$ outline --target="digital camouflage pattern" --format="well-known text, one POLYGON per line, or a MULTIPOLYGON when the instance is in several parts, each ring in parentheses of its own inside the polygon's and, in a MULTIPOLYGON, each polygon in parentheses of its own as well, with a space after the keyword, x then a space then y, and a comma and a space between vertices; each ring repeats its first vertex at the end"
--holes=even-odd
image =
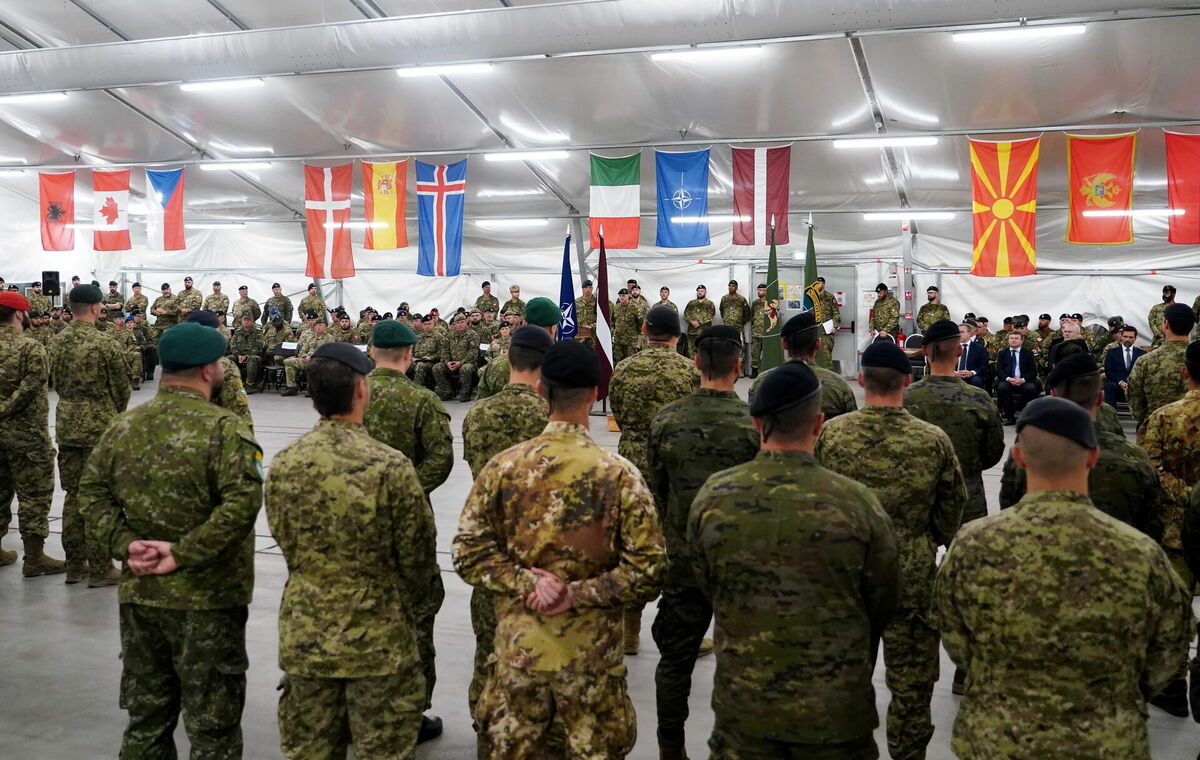
POLYGON ((1005 446, 1003 428, 998 409, 986 391, 972 386, 956 376, 940 376, 928 375, 906 389, 904 407, 916 417, 938 427, 948 435, 954 446, 955 452, 966 483, 968 497, 962 516, 963 523, 986 516, 987 510, 982 473, 998 463, 1004 454, 1005 446))
MULTIPOLYGON (((284 321, 277 322, 271 321, 263 328, 262 335, 266 344, 267 356, 276 356, 283 342, 295 342, 297 338, 292 328, 284 321)), ((282 364, 282 360, 276 359, 277 363, 282 364)))
POLYGON ((628 301, 623 303, 619 301, 611 306, 613 349, 613 362, 615 366, 625 359, 637 353, 642 324, 642 313, 638 304, 628 301))
POLYGON ((884 332, 896 337, 900 331, 900 305, 896 298, 889 294, 881 300, 877 299, 871 306, 872 311, 869 326, 870 330, 884 332))
POLYGON ((894 610, 900 582, 896 539, 889 519, 871 489, 819 466, 812 455, 801 451, 760 451, 754 460, 713 475, 698 493, 690 513, 688 534, 697 580, 714 605, 717 662, 712 702, 716 723, 736 733, 794 743, 827 744, 863 739, 878 723, 872 677, 879 637, 894 610))
POLYGON ((229 295, 222 293, 211 293, 203 299, 203 309, 215 312, 224 312, 228 313, 230 301, 229 295))
POLYGON ((301 334, 298 343, 296 355, 285 359, 284 363, 286 383, 288 387, 298 387, 298 372, 304 368, 307 360, 316 349, 333 341, 328 332, 322 336, 318 336, 315 330, 310 330, 301 334))
POLYGON ((246 423, 230 411, 221 409, 191 389, 162 385, 153 400, 117 417, 97 443, 80 484, 80 499, 91 530, 107 556, 124 561, 130 543, 138 538, 173 541, 172 554, 180 568, 167 575, 133 576, 127 572, 118 590, 119 603, 183 610, 217 609, 249 605, 253 589, 254 525, 262 500, 262 452, 246 423), (138 466, 153 461, 154 467, 138 466))
POLYGON ((1183 520, 1191 490, 1200 480, 1200 390, 1189 390, 1180 400, 1162 407, 1149 416, 1139 440, 1157 471, 1166 494, 1163 513, 1163 545, 1169 549, 1178 551, 1182 548, 1181 535, 1183 520))
MULTIPOLYGON (((125 300, 119 292, 109 292, 104 293, 101 301, 102 313, 111 317, 119 317, 123 315, 125 300), (116 305, 118 309, 111 309, 108 307, 116 305)), ((35 306, 31 298, 31 306, 34 310, 43 311, 35 306)), ((44 296, 39 297, 45 299, 48 305, 49 300, 44 296)))
POLYGON ((316 313, 319 320, 328 324, 328 310, 324 299, 319 295, 305 295, 301 300, 299 306, 299 311, 302 316, 311 311, 316 313))
POLYGON ((445 482, 453 466, 452 436, 449 425, 450 415, 435 394, 411 381, 401 371, 385 368, 375 368, 368 376, 371 398, 364 417, 365 429, 375 439, 404 454, 413 464, 424 492, 428 494, 445 482))
MULTIPOLYGON (((810 364, 810 368, 821 382, 822 408, 826 422, 838 416, 857 410, 857 401, 852 390, 847 382, 839 375, 830 370, 810 364)), ((761 373, 754 381, 748 393, 748 403, 752 403, 764 379, 775 368, 771 368, 761 373)))
POLYGON ((949 308, 943 304, 927 302, 920 307, 916 320, 919 331, 925 333, 933 323, 940 320, 951 320, 949 308))
POLYGON ((621 429, 618 452, 632 462, 645 477, 648 469, 647 444, 652 421, 662 407, 671 402, 689 395, 700 388, 700 374, 692 360, 682 356, 670 345, 656 343, 617 366, 612 375, 609 388, 609 400, 616 420, 621 429))
POLYGON ((223 372, 223 385, 220 393, 214 402, 218 407, 232 412, 241 418, 250 428, 253 433, 253 419, 244 385, 241 379, 240 371, 235 363, 228 357, 220 357, 220 362, 223 372))
POLYGON ((687 323, 685 331, 687 336, 689 355, 694 356, 696 352, 696 344, 702 331, 713 324, 716 311, 714 303, 707 296, 702 299, 692 299, 685 307, 683 314, 683 319, 687 323), (698 322, 700 326, 692 326, 692 321, 698 322))
POLYGON ((3 528, 6 533, 11 516, 9 512, 12 494, 17 496, 19 529, 23 537, 45 537, 49 536, 48 519, 54 488, 54 450, 48 433, 48 369, 46 352, 42 345, 16 328, 0 326, 0 438, 6 442, 0 449, 0 517, 4 518, 3 528))
MULTIPOLYGON (((132 328, 121 326, 108 333, 109 337, 113 339, 120 347, 128 369, 128 377, 136 384, 139 380, 143 370, 141 352, 132 328)), ((124 325, 123 321, 116 324, 124 325)))
POLYGON ((480 312, 499 312, 499 301, 497 297, 493 295, 481 295, 474 301, 474 307, 480 310, 480 312))
POLYGON ((153 328, 156 342, 165 330, 181 321, 177 297, 173 295, 160 296, 155 299, 149 312, 155 317, 153 328), (160 310, 164 311, 162 315, 155 314, 160 310))
POLYGON ((336 321, 328 328, 327 333, 331 338, 333 342, 357 343, 357 334, 353 326, 348 326, 344 328, 336 321))
POLYGON ((1126 394, 1131 412, 1139 424, 1144 423, 1155 410, 1181 398, 1187 390, 1186 382, 1179 370, 1184 365, 1187 341, 1164 341, 1161 346, 1141 357, 1134 363, 1128 381, 1126 394))
MULTIPOLYGON (((1100 429, 1097 422, 1096 431, 1100 449, 1100 457, 1088 476, 1088 490, 1092 503, 1103 512, 1138 530, 1157 541, 1161 541, 1163 533, 1163 512, 1166 507, 1166 495, 1153 462, 1143 449, 1120 436, 1100 429)), ((999 498, 1001 510, 1015 506, 1025 495, 1027 486, 1025 471, 1017 466, 1010 453, 1004 464, 999 498)))
POLYGON ((744 330, 744 326, 750 320, 750 305, 744 296, 739 293, 727 294, 721 298, 719 309, 723 323, 736 329, 740 332, 744 330))
POLYGON ((237 365, 237 357, 245 355, 245 383, 249 386, 255 388, 261 388, 263 359, 267 346, 263 334, 255 328, 248 332, 239 328, 233 332, 229 341, 228 354, 237 365))
POLYGON ((1161 549, 1151 539, 1095 509, 1085 495, 1067 491, 1039 491, 1026 495, 1017 506, 964 527, 942 562, 935 586, 936 621, 951 659, 968 672, 967 689, 954 727, 953 750, 962 760, 1046 758, 1084 758, 1100 760, 1149 760, 1146 701, 1173 678, 1194 634, 1191 599, 1161 549))
MULTIPOLYGON (((594 295, 589 297, 580 297, 574 301, 575 314, 578 327, 588 326, 594 329, 597 323, 597 301, 594 295)), ((590 346, 595 346, 595 338, 577 334, 576 340, 583 342, 590 346)))
POLYGON ((433 380, 433 367, 442 360, 443 342, 440 334, 435 330, 430 323, 418 333, 418 341, 415 345, 413 351, 414 362, 413 367, 414 375, 413 379, 420 387, 428 388, 433 380), (427 359, 423 357, 431 357, 427 359))
POLYGON ((48 316, 52 306, 51 299, 44 295, 35 293, 31 293, 27 298, 30 304, 30 311, 37 311, 44 315, 48 316))
POLYGON ((180 312, 180 319, 185 321, 188 314, 201 309, 203 298, 200 292, 193 287, 183 289, 175 296, 177 305, 180 312))
POLYGON ((505 313, 511 310, 518 316, 523 318, 526 306, 526 302, 518 298, 510 298, 510 299, 504 302, 501 313, 505 313))
POLYGON ((1152 348, 1158 348, 1163 342, 1164 335, 1163 331, 1164 315, 1165 308, 1167 304, 1159 303, 1151 307, 1148 316, 1148 324, 1151 330, 1152 336, 1152 348))
POLYGON ((887 736, 889 751, 894 760, 921 759, 934 730, 929 709, 932 690, 939 673, 938 633, 928 622, 937 546, 949 544, 958 528, 967 500, 965 482, 950 439, 942 430, 917 418, 903 408, 871 406, 835 419, 825 425, 816 441, 815 456, 821 465, 870 487, 891 519, 899 548, 901 587, 897 614, 883 634, 886 683, 893 696, 887 712, 887 736), (901 463, 920 463, 905 469, 902 477, 896 468, 901 463))
MULTIPOLYGON (((819 295, 823 320, 832 320, 832 326, 836 331, 841 325, 841 317, 840 308, 834 295, 823 289, 819 295)), ((823 331, 820 337, 820 347, 816 359, 816 367, 833 370, 832 354, 835 343, 835 334, 830 334, 823 331)))
POLYGON ((451 382, 451 377, 457 377, 459 381, 458 401, 469 400, 474 383, 479 352, 479 340, 475 332, 469 328, 461 331, 453 329, 445 336, 441 362, 433 366, 433 373, 435 380, 435 391, 442 400, 448 400, 454 397, 454 391, 451 382), (451 361, 462 362, 458 369, 452 370, 446 364, 451 361))
POLYGON ((1097 431, 1102 431, 1110 433, 1124 439, 1125 435, 1124 428, 1116 411, 1111 405, 1104 403, 1098 407, 1097 418, 1095 422, 1097 431))
POLYGON ((760 366, 762 349, 762 341, 769 327, 769 309, 765 298, 756 298, 751 305, 751 356, 750 360, 752 372, 758 370, 760 366))
POLYGON ((132 311, 135 309, 141 312, 146 315, 149 302, 148 298, 146 296, 139 293, 129 297, 125 304, 128 311, 132 311))
MULTIPOLYGON (((263 311, 258 302, 248 297, 239 297, 232 301, 229 316, 229 320, 230 324, 239 324, 243 316, 249 316, 257 323, 263 315, 263 311)), ((288 313, 285 317, 285 322, 290 322, 290 301, 288 301, 288 313)), ((268 320, 263 320, 264 325, 268 320)))

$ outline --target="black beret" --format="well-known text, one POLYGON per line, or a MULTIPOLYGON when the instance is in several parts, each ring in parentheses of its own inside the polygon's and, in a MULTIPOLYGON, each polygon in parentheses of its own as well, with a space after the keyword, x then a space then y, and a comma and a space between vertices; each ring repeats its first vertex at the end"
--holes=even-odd
POLYGON ((186 318, 185 322, 190 323, 198 323, 206 327, 215 328, 219 325, 215 312, 208 310, 198 310, 188 314, 186 318))
MULTIPOLYGON (((115 286, 119 284, 115 281, 111 281, 111 279, 108 284, 111 286, 115 286)), ((40 283, 36 283, 34 284, 40 286, 40 283)))
POLYGON ((174 371, 211 364, 225 354, 227 346, 224 336, 216 330, 189 319, 188 322, 172 326, 163 332, 158 344, 159 359, 165 371, 174 371))
POLYGON ((41 312, 34 310, 29 310, 28 313, 29 318, 32 319, 40 318, 42 316, 41 312))
POLYGON ((632 279, 627 280, 627 284, 632 286, 633 285, 637 285, 637 281, 638 280, 630 278, 632 279))
POLYGON ((600 375, 598 355, 594 349, 579 341, 568 340, 558 342, 546 352, 541 368, 541 377, 547 384, 569 388, 588 388, 598 385, 600 375))
POLYGON ((675 310, 668 306, 659 304, 647 311, 644 321, 645 325, 657 333, 663 333, 674 336, 681 335, 679 316, 675 310))
POLYGON ((584 281, 583 280, 582 287, 593 287, 593 281, 589 279, 584 281))
POLYGON ((927 288, 927 292, 930 291, 939 292, 940 294, 940 288, 939 290, 938 286, 934 285, 935 286, 930 286, 927 288))
POLYGON ((726 341, 740 346, 742 343, 742 332, 728 325, 713 325, 702 330, 698 338, 698 344, 708 341, 726 341))
POLYGON ((1052 320, 1052 316, 1048 313, 1043 313, 1039 315, 1039 319, 1052 320))
POLYGON ((169 283, 165 282, 160 286, 160 290, 163 289, 167 289, 171 287, 169 283))
POLYGON ((1068 313, 1064 313, 1060 314, 1059 319, 1061 319, 1065 318, 1070 319, 1071 315, 1068 313))
POLYGON ((1005 317, 1002 321, 1003 324, 1012 324, 1014 321, 1013 317, 1008 316, 1010 317, 1005 317))
POLYGON ((429 314, 421 317, 420 321, 424 323, 429 323, 433 322, 435 318, 432 314, 429 314))
POLYGON ((738 285, 738 284, 737 280, 731 279, 728 283, 728 285, 738 285))
POLYGON ((1071 315, 1072 319, 1073 319, 1081 323, 1082 323, 1083 317, 1081 313, 1075 313, 1071 315))
POLYGON ((100 284, 98 280, 93 279, 92 281, 91 279, 91 284, 96 287, 99 288, 100 284))
POLYGON ((1086 449, 1094 448, 1098 445, 1093 421, 1089 413, 1076 403, 1060 397, 1042 397, 1028 403, 1017 420, 1016 426, 1018 434, 1028 425, 1066 438, 1086 449))
POLYGON ((767 284, 765 283, 760 283, 757 287, 756 289, 765 289, 767 288, 767 284))
POLYGON ((629 290, 625 288, 620 288, 618 291, 618 295, 625 294, 629 294, 629 290))
POLYGON ((964 316, 964 320, 968 320, 968 319, 972 320, 975 318, 975 314, 972 312, 967 312, 964 316))
POLYGON ((490 281, 483 281, 481 285, 481 289, 483 287, 487 287, 491 285, 490 281))
POLYGON ((976 321, 979 323, 983 323, 985 324, 989 322, 988 318, 984 316, 981 315, 976 317, 976 321))
POLYGON ((1166 285, 1162 288, 1164 293, 1168 292, 1172 293, 1176 293, 1178 291, 1174 285, 1166 285))
POLYGON ((304 317, 307 319, 316 319, 318 316, 317 312, 312 310, 308 310, 310 311, 305 312, 304 317))
POLYGON ((817 328, 815 317, 811 311, 805 311, 790 318, 786 321, 781 330, 781 337, 786 338, 804 333, 817 328))
POLYGON ((141 283, 139 282, 134 282, 131 287, 141 287, 141 283))
POLYGON ((945 319, 935 321, 924 333, 922 342, 926 345, 936 342, 953 338, 958 340, 960 337, 959 327, 952 321, 945 319))
POLYGON ((510 344, 512 346, 530 349, 545 353, 555 344, 554 340, 545 329, 530 325, 525 325, 516 329, 512 334, 510 344))
POLYGON ((239 291, 244 290, 248 290, 248 286, 246 285, 240 285, 238 289, 239 291))
POLYGON ((274 283, 273 283, 271 287, 274 288, 281 287, 280 283, 276 282, 274 283))
POLYGON ((902 349, 892 341, 886 340, 870 344, 862 354, 861 365, 865 367, 878 367, 889 368, 905 374, 911 374, 911 364, 909 359, 902 349))
POLYGON ((1107 322, 1109 327, 1116 327, 1122 325, 1124 321, 1122 317, 1118 315, 1116 315, 1109 318, 1107 322))
POLYGON ((1054 368, 1047 376, 1047 386, 1059 387, 1061 383, 1079 378, 1099 375, 1100 369, 1091 354, 1085 350, 1080 352, 1073 353, 1057 361, 1054 368))
POLYGON ((185 282, 189 282, 193 281, 193 278, 190 276, 185 276, 184 281, 185 282))
POLYGON ((766 373, 750 407, 751 416, 758 417, 779 412, 810 398, 821 391, 821 383, 813 371, 806 363, 799 361, 789 361, 766 373))
POLYGON ((349 343, 340 342, 326 343, 315 350, 311 356, 312 359, 332 359, 361 375, 368 375, 372 368, 371 363, 365 353, 349 343))
POLYGON ((68 300, 72 303, 81 304, 96 304, 101 302, 103 297, 98 287, 94 285, 85 285, 81 284, 71 289, 68 296, 68 300))
POLYGON ((704 289, 707 290, 706 286, 701 284, 696 286, 696 290, 704 289))
POLYGON ((317 288, 317 287, 316 283, 314 283, 310 282, 307 287, 310 289, 317 288))
POLYGON ((1012 326, 1014 330, 1020 329, 1028 327, 1028 323, 1026 319, 1021 318, 1017 318, 1012 321, 1012 326))
POLYGON ((222 284, 218 281, 213 281, 212 284, 212 286, 219 286, 222 284))
POLYGON ((881 282, 882 283, 878 283, 875 289, 876 292, 889 290, 886 284, 881 282))

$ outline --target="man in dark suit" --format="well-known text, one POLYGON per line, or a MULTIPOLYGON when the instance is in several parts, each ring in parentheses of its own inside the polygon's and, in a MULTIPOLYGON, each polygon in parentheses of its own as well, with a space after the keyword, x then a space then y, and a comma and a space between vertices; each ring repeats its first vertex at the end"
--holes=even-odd
POLYGON ((1142 349, 1134 346, 1138 333, 1135 327, 1125 325, 1118 338, 1118 342, 1106 351, 1104 361, 1104 370, 1106 379, 1105 392, 1105 401, 1111 405, 1126 401, 1126 393, 1127 383, 1133 364, 1147 352, 1142 349))
POLYGON ((1038 371, 1036 359, 1031 350, 1023 347, 1024 334, 1013 332, 1007 336, 1008 346, 1000 350, 997 356, 996 366, 997 386, 996 392, 999 409, 1006 425, 1015 424, 1016 412, 1039 394, 1037 375, 1038 371))
POLYGON ((962 347, 962 353, 958 358, 954 374, 969 384, 984 390, 988 389, 989 356, 983 340, 974 335, 974 326, 966 321, 958 326, 962 347))

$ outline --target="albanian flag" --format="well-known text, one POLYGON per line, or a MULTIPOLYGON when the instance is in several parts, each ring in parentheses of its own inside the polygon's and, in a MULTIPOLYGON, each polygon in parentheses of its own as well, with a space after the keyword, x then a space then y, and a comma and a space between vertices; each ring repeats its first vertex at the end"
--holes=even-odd
POLYGON ((1036 274, 1036 213, 1037 179, 1040 137, 1025 140, 994 142, 969 139, 970 162, 972 170, 973 224, 974 228, 972 274, 979 276, 1002 277, 1036 274))

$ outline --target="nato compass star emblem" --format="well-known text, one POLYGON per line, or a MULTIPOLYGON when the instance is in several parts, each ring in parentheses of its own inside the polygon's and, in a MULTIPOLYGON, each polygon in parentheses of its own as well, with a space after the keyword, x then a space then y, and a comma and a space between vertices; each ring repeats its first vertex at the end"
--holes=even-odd
POLYGON ((672 205, 680 211, 686 210, 691 204, 694 198, 684 187, 681 187, 671 195, 671 199, 672 205))
POLYGON ((572 332, 575 328, 574 302, 565 302, 559 305, 562 315, 562 330, 565 332, 572 332))

